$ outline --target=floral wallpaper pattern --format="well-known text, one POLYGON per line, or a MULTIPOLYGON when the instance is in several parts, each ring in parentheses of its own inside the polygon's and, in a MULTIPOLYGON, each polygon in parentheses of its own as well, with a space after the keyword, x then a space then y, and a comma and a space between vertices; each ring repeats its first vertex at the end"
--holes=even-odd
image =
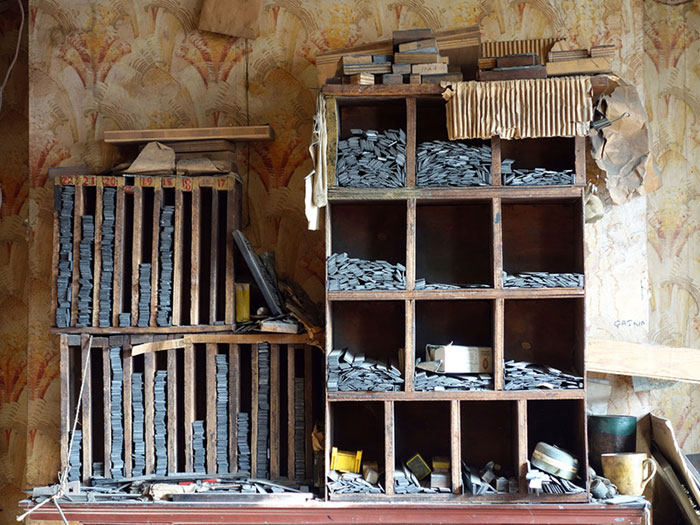
MULTIPOLYGON (((307 151, 317 86, 314 59, 318 52, 389 37, 393 30, 418 27, 447 28, 479 23, 485 40, 562 36, 576 45, 616 44, 615 71, 637 86, 648 111, 654 135, 654 156, 660 171, 662 188, 646 197, 650 304, 649 340, 656 343, 700 347, 700 214, 698 196, 700 189, 700 4, 694 1, 674 8, 649 0, 457 0, 267 0, 259 38, 247 41, 197 31, 200 0, 29 0, 28 42, 23 49, 24 64, 15 71, 0 118, 7 140, 0 141, 3 202, 0 217, 0 498, 5 501, 20 499, 20 488, 54 482, 59 465, 58 341, 49 334, 52 191, 47 175, 48 167, 86 164, 96 171, 113 164, 117 153, 101 141, 104 130, 271 123, 277 136, 274 142, 238 146, 239 169, 247 185, 247 231, 258 249, 274 249, 281 274, 296 281, 317 301, 323 294, 323 234, 306 230, 303 212, 303 178, 311 168, 307 151)), ((685 450, 700 452, 698 387, 684 384, 657 391, 634 393, 629 378, 613 378, 612 411, 653 406, 673 420, 685 450)), ((0 69, 4 70, 13 46, 18 18, 7 0, 0 17, 0 69)), ((3 504, 0 521, 13 521, 16 508, 3 504)), ((588 258, 601 256, 593 249, 588 258)))

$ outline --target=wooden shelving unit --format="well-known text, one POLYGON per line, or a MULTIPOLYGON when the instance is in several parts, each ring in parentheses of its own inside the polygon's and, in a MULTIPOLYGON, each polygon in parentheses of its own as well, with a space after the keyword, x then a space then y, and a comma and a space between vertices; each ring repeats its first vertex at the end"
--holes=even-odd
POLYGON ((404 384, 401 392, 326 392, 326 471, 329 471, 331 446, 366 450, 385 472, 385 495, 327 495, 331 500, 495 502, 514 501, 584 502, 588 500, 585 389, 571 390, 505 391, 504 386, 504 361, 509 359, 524 360, 570 370, 585 378, 584 343, 584 287, 524 289, 503 287, 503 271, 583 272, 583 191, 585 179, 585 142, 583 137, 517 141, 490 140, 492 185, 487 187, 417 188, 415 154, 420 141, 447 140, 444 102, 436 86, 325 86, 328 139, 328 205, 326 213, 326 255, 345 251, 351 257, 400 263, 406 266, 406 289, 385 291, 326 291, 326 352, 345 347, 379 359, 402 351, 404 384), (335 181, 336 141, 350 137, 350 129, 399 129, 406 131, 406 187, 386 189, 337 187, 335 181), (494 389, 482 391, 419 392, 414 390, 415 363, 427 343, 450 343, 493 347, 494 389), (529 496, 525 478, 526 464, 538 440, 557 445, 578 456, 586 492, 574 495, 529 496), (429 461, 432 456, 450 456, 452 494, 395 495, 393 470, 418 451, 429 461), (462 494, 461 460, 477 466, 493 460, 509 467, 519 479, 518 493, 476 496, 462 494), (501 175, 501 158, 514 158, 519 166, 575 170, 574 185, 505 187, 501 175), (415 280, 423 278, 430 282, 485 284, 489 287, 446 290, 415 290, 415 280))

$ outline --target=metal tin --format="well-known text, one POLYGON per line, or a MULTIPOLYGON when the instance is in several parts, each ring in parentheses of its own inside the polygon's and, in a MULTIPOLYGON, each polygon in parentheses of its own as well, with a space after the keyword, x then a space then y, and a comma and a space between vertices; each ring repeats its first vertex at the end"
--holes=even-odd
POLYGON ((531 457, 531 462, 533 466, 543 471, 567 480, 573 480, 577 474, 578 468, 578 460, 570 454, 555 446, 540 441, 536 446, 531 457))

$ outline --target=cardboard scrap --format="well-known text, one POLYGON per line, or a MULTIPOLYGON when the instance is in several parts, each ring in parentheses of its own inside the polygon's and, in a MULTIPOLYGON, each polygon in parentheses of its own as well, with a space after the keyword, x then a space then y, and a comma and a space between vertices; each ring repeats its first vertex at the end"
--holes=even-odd
POLYGON ((142 175, 153 174, 172 174, 175 170, 175 153, 173 149, 159 142, 150 142, 142 150, 126 171, 129 174, 138 174, 142 175))

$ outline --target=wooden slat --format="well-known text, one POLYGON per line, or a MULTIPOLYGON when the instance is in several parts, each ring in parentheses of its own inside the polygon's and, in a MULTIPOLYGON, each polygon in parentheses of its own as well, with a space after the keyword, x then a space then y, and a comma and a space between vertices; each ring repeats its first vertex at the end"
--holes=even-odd
POLYGON ((312 347, 307 344, 304 348, 304 389, 305 439, 305 463, 306 479, 313 479, 313 453, 312 442, 313 418, 312 377, 312 347))
POLYGON ((270 347, 270 415, 269 419, 270 423, 270 479, 278 479, 280 476, 280 422, 281 418, 280 409, 280 345, 273 343, 270 347))
MULTIPOLYGON (((210 250, 211 254, 209 274, 210 281, 209 296, 209 303, 210 303, 208 324, 213 325, 217 320, 217 291, 219 287, 218 276, 219 238, 219 202, 220 196, 218 191, 211 189, 211 225, 210 250)), ((222 292, 226 293, 224 288, 222 292)))
POLYGON ((95 232, 94 233, 93 260, 93 283, 92 306, 92 314, 91 325, 95 326, 99 326, 99 312, 100 308, 99 299, 102 259, 101 251, 102 237, 103 209, 103 190, 102 186, 95 187, 96 195, 96 199, 94 219, 95 232))
POLYGON ((150 312, 150 321, 149 326, 153 327, 157 326, 157 312, 158 300, 160 265, 159 247, 160 241, 160 213, 163 201, 163 191, 159 184, 154 190, 152 239, 151 256, 151 289, 150 312))
MULTIPOLYGON (((89 371, 86 375, 83 390, 81 412, 82 422, 82 477, 83 481, 87 481, 92 475, 92 463, 93 459, 92 448, 92 375, 89 371)), ((91 358, 91 337, 85 334, 81 339, 81 380, 82 378, 82 371, 87 367, 90 371, 92 367, 91 358)))
POLYGON ((190 319, 189 324, 194 325, 199 324, 199 303, 200 269, 201 227, 201 190, 194 179, 193 181, 192 198, 192 210, 191 217, 192 231, 190 253, 191 262, 190 273, 190 319))
POLYGON ((492 236, 492 248, 493 270, 493 280, 494 288, 499 290, 503 288, 503 281, 502 277, 503 265, 502 234, 502 219, 501 198, 494 198, 492 202, 492 225, 493 229, 492 236))
POLYGON ((385 490, 387 495, 394 495, 394 479, 395 457, 395 453, 394 412, 394 405, 392 401, 384 401, 384 440, 385 462, 385 490))
POLYGON ((235 318, 235 299, 234 286, 235 278, 234 257, 233 232, 237 227, 239 221, 238 210, 236 205, 237 185, 234 190, 227 191, 227 203, 225 245, 226 246, 225 263, 225 315, 224 320, 226 325, 233 325, 235 318))
POLYGON ((349 202, 370 200, 374 201, 397 200, 401 201, 413 198, 423 200, 449 200, 453 199, 468 200, 481 200, 499 197, 506 198, 510 200, 553 199, 570 199, 582 196, 583 188, 579 186, 523 187, 501 187, 485 186, 483 187, 446 188, 393 188, 389 189, 363 188, 329 187, 328 192, 329 201, 349 202))
POLYGON ((295 400, 295 392, 294 388, 295 378, 295 356, 298 345, 288 345, 287 358, 287 457, 288 461, 287 468, 287 477, 291 480, 295 480, 295 451, 294 447, 295 431, 295 410, 294 406, 295 400))
POLYGON ((61 413, 60 426, 60 440, 61 468, 65 470, 69 465, 68 449, 72 422, 70 416, 70 359, 68 341, 68 336, 62 335, 59 342, 60 360, 60 409, 61 413))
POLYGON ((119 314, 122 310, 122 297, 121 288, 123 280, 122 270, 123 271, 124 244, 125 204, 125 197, 123 187, 118 187, 116 193, 114 256, 114 269, 112 291, 112 327, 119 327, 119 314))
POLYGON ((462 493, 461 440, 461 420, 460 401, 454 400, 450 402, 451 414, 451 433, 450 437, 451 447, 451 482, 453 495, 462 493))
POLYGON ((492 186, 502 186, 503 184, 501 170, 501 160, 502 158, 501 141, 499 136, 493 136, 491 139, 491 150, 492 160, 491 164, 492 182, 492 186))
MULTIPOLYGON (((60 198, 56 192, 61 186, 54 186, 54 198, 53 221, 53 234, 51 274, 51 303, 50 320, 51 326, 56 326, 56 312, 58 300, 57 291, 57 285, 59 254, 60 241, 59 222, 59 216, 60 198)), ((66 466, 65 465, 62 457, 62 466, 66 466)))
POLYGON ((178 352, 175 350, 167 350, 167 413, 170 415, 167 418, 167 442, 168 472, 171 473, 177 472, 177 435, 178 427, 176 415, 177 413, 177 386, 178 382, 177 373, 177 356, 178 352))
POLYGON ((493 304, 493 314, 494 318, 493 325, 493 353, 494 385, 496 390, 503 390, 504 386, 504 341, 505 337, 504 332, 504 299, 496 299, 493 304))
POLYGON ((240 392, 240 352, 238 344, 230 344, 228 353, 229 359, 229 463, 229 468, 230 472, 238 472, 238 457, 237 440, 238 436, 237 429, 237 415, 241 411, 240 392))
POLYGON ((384 96, 393 97, 397 97, 417 95, 439 95, 445 90, 438 85, 430 84, 417 84, 383 85, 379 84, 373 85, 355 85, 325 84, 322 89, 323 94, 333 95, 367 97, 384 96))
POLYGON ((417 129, 416 116, 417 113, 416 108, 416 97, 406 97, 406 176, 407 178, 406 187, 415 187, 416 173, 416 164, 415 160, 416 146, 416 133, 417 129))
POLYGON ((184 407, 184 422, 185 468, 186 472, 193 472, 192 429, 192 424, 194 420, 195 399, 194 388, 194 376, 195 372, 194 367, 194 345, 190 344, 184 348, 184 397, 183 401, 184 407))
POLYGON ((405 301, 405 332, 404 355, 404 368, 405 392, 414 392, 415 368, 415 301, 411 299, 405 301))
POLYGON ((75 186, 73 226, 73 262, 71 288, 72 288, 70 326, 76 326, 78 315, 77 307, 79 284, 79 264, 80 260, 79 253, 79 249, 80 241, 82 237, 81 218, 84 212, 84 191, 82 186, 75 186))
POLYGON ((124 448, 124 455, 125 475, 128 476, 132 475, 133 429, 132 383, 133 365, 133 358, 130 351, 131 343, 126 336, 122 349, 123 375, 123 410, 124 448))
POLYGON ((131 280, 131 326, 136 326, 138 323, 138 306, 140 293, 139 284, 139 267, 142 261, 143 212, 143 188, 139 186, 133 187, 133 228, 131 254, 132 261, 131 280))
POLYGON ((407 201, 406 246, 406 290, 414 290, 415 286, 416 268, 416 199, 410 199, 407 201))
POLYGON ((181 188, 175 188, 175 195, 174 233, 173 250, 173 280, 172 307, 173 325, 178 326, 182 324, 181 314, 182 308, 182 281, 183 277, 182 273, 183 243, 183 194, 181 188))
POLYGON ((206 449, 207 473, 211 474, 215 474, 217 470, 216 461, 216 442, 217 438, 216 429, 216 398, 217 394, 216 387, 216 362, 217 344, 210 343, 206 345, 206 449))
POLYGON ((586 137, 580 136, 575 136, 575 184, 580 185, 584 185, 586 182, 586 137))
POLYGON ((144 415, 145 426, 144 430, 145 452, 145 470, 146 474, 155 472, 154 428, 155 413, 154 396, 155 358, 155 354, 146 354, 144 357, 144 415))
POLYGON ((250 439, 251 461, 251 477, 255 478, 257 475, 257 449, 258 427, 257 423, 258 419, 258 390, 259 386, 258 363, 258 358, 259 352, 258 345, 251 345, 251 402, 250 425, 250 439))
POLYGON ((528 452, 527 401, 524 399, 516 401, 516 416, 517 420, 515 425, 517 444, 517 460, 519 480, 520 490, 521 494, 527 494, 528 488, 528 484, 526 479, 527 469, 528 452))
POLYGON ((104 476, 111 479, 111 452, 112 436, 111 413, 111 365, 109 355, 110 345, 106 344, 102 349, 103 361, 103 409, 104 415, 103 419, 104 429, 104 476))
POLYGON ((274 132, 269 125, 254 126, 207 127, 197 128, 161 129, 127 130, 104 131, 104 142, 112 144, 124 144, 157 141, 163 142, 223 139, 233 141, 247 141, 270 140, 274 139, 274 132))

